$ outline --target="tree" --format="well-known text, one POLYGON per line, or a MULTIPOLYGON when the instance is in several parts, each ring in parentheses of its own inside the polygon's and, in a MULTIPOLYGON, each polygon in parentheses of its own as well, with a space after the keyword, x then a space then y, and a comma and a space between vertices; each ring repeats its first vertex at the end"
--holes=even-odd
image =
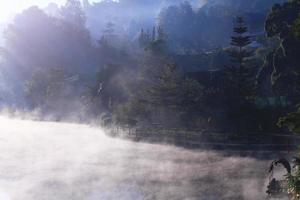
POLYGON ((295 22, 294 22, 292 30, 295 38, 296 38, 300 40, 300 14, 298 18, 295 22))
POLYGON ((145 95, 147 99, 147 102, 153 105, 153 106, 164 107, 176 108, 178 106, 178 102, 180 101, 179 95, 181 91, 179 86, 181 83, 181 76, 176 65, 168 64, 160 68, 159 74, 151 74, 154 76, 150 77, 147 77, 149 81, 147 85, 146 86, 145 95))
POLYGON ((150 36, 147 34, 148 33, 143 30, 145 29, 141 29, 141 30, 138 40, 140 48, 144 48, 148 46, 151 41, 150 36))
POLYGON ((159 68, 154 69, 153 67, 146 66, 142 74, 141 86, 137 97, 141 103, 142 101, 146 108, 150 108, 152 115, 152 120, 157 121, 163 124, 168 125, 174 126, 183 125, 182 117, 186 117, 189 113, 194 113, 198 111, 201 104, 202 96, 203 95, 202 88, 198 82, 184 77, 178 66, 175 64, 167 64, 169 63, 161 65, 159 68))
POLYGON ((82 8, 81 3, 79 0, 67 0, 66 4, 61 8, 61 14, 64 20, 70 23, 76 27, 80 29, 84 29, 86 21, 86 18, 82 8))
POLYGON ((170 39, 170 43, 172 48, 175 52, 186 52, 194 47, 198 43, 199 39, 201 33, 197 32, 195 28, 196 18, 196 13, 193 9, 191 5, 188 1, 186 1, 176 6, 175 4, 166 8, 162 9, 159 15, 159 26, 163 31, 163 28, 170 39))
POLYGON ((151 40, 149 44, 147 49, 151 51, 152 53, 157 55, 161 54, 165 55, 169 53, 168 48, 167 37, 162 27, 158 26, 160 27, 155 28, 156 32, 153 32, 152 37, 155 40, 151 40))
POLYGON ((140 47, 147 51, 150 51, 151 53, 159 55, 160 54, 166 54, 168 50, 167 45, 167 37, 162 27, 160 26, 156 27, 155 25, 152 29, 152 35, 148 29, 145 33, 144 29, 141 30, 138 41, 140 47))
POLYGON ((293 0, 285 3, 281 5, 275 4, 272 8, 271 12, 268 14, 265 25, 265 29, 269 38, 276 37, 280 39, 280 43, 276 49, 268 55, 272 67, 271 82, 274 90, 277 95, 284 96, 288 96, 293 98, 299 95, 299 89, 300 75, 299 77, 300 69, 299 65, 300 61, 299 52, 300 46, 300 40, 298 36, 299 24, 300 2, 299 0, 293 0))
POLYGON ((254 95, 255 89, 255 69, 251 63, 251 59, 253 55, 253 51, 247 48, 250 43, 251 45, 251 38, 248 33, 248 29, 242 17, 237 17, 234 28, 234 34, 231 38, 231 43, 232 47, 228 50, 229 54, 232 64, 228 66, 225 66, 226 81, 227 83, 226 88, 227 94, 225 98, 225 103, 227 100, 228 118, 232 120, 231 126, 236 128, 238 133, 246 129, 246 125, 250 124, 250 119, 252 122, 252 114, 254 109, 252 104, 250 100, 254 95))
MULTIPOLYGON (((300 40, 299 31, 300 33, 300 0, 294 0, 281 5, 275 5, 270 13, 266 24, 267 28, 267 32, 270 37, 277 36, 281 39, 281 44, 276 51, 269 55, 274 57, 273 58, 274 71, 273 76, 277 76, 276 83, 281 85, 286 84, 289 90, 297 90, 296 95, 299 96, 299 86, 300 60, 299 56, 300 40)), ((294 174, 289 174, 286 178, 289 195, 295 200, 300 200, 300 157, 294 157, 294 174)), ((300 133, 300 107, 298 104, 296 112, 290 113, 286 116, 279 119, 278 124, 281 127, 287 127, 292 132, 298 134, 300 133)))
POLYGON ((287 116, 280 118, 278 122, 278 126, 282 127, 286 126, 292 132, 299 134, 300 132, 300 106, 297 111, 289 114, 287 116))
POLYGON ((31 78, 25 84, 25 93, 27 102, 33 108, 37 108, 50 109, 52 113, 53 111, 61 111, 66 110, 68 106, 64 105, 68 100, 71 95, 74 99, 76 95, 73 95, 73 83, 67 80, 67 74, 63 68, 48 68, 50 69, 36 71, 31 78))
POLYGON ((77 72, 81 71, 81 68, 84 63, 85 71, 87 62, 92 63, 92 53, 93 49, 91 45, 91 41, 88 36, 89 34, 87 30, 78 31, 74 31, 74 27, 64 20, 48 16, 42 10, 37 7, 31 7, 31 8, 24 10, 21 14, 17 15, 15 19, 7 28, 4 34, 5 41, 4 46, 5 50, 11 54, 7 59, 13 63, 17 63, 18 70, 22 70, 22 74, 30 76, 32 74, 32 70, 56 66, 64 66, 68 71, 77 72))
POLYGON ((110 64, 111 65, 107 65, 97 73, 97 79, 95 83, 87 88, 83 95, 85 102, 90 113, 97 115, 106 112, 112 113, 116 109, 118 105, 122 104, 125 100, 127 94, 124 88, 126 87, 126 81, 121 78, 121 74, 125 76, 126 72, 124 72, 122 68, 118 65, 114 65, 110 64))
POLYGON ((247 35, 248 29, 242 17, 237 17, 235 26, 234 31, 235 35, 231 37, 231 43, 232 47, 229 50, 229 55, 233 64, 225 67, 227 74, 229 82, 230 94, 237 98, 241 99, 249 97, 253 95, 255 83, 254 78, 254 68, 249 61, 253 55, 253 51, 247 48, 250 43, 251 45, 251 36, 247 35))
MULTIPOLYGON (((299 134, 300 132, 300 106, 298 103, 297 107, 299 108, 295 111, 297 112, 290 113, 286 116, 279 119, 278 124, 280 127, 284 127, 284 126, 288 127, 290 131, 299 134)), ((281 37, 283 37, 283 40, 293 40, 294 42, 295 43, 290 45, 299 45, 300 48, 300 15, 297 17, 295 13, 294 14, 293 16, 289 22, 290 25, 291 23, 291 27, 286 27, 286 28, 288 32, 285 33, 285 37, 281 34, 281 37)), ((299 74, 300 70, 299 68, 300 62, 299 55, 296 58, 296 55, 287 54, 286 56, 287 56, 294 61, 294 66, 286 66, 289 67, 293 67, 295 71, 299 73, 296 75, 299 81, 299 74)), ((295 9, 300 12, 300 1, 292 1, 294 2, 286 3, 287 7, 291 10, 295 10, 295 9)), ((284 43, 284 47, 280 48, 285 48, 287 52, 292 51, 290 50, 298 51, 292 47, 295 47, 293 46, 289 46, 288 44, 284 43)), ((288 10, 284 10, 282 6, 276 9, 282 8, 279 10, 284 13, 285 15, 288 10)), ((299 82, 295 82, 294 83, 293 87, 299 87, 299 82)), ((271 21, 269 21, 269 26, 271 26, 271 21)), ((281 29, 278 33, 279 33, 283 32, 282 31, 281 29)), ((269 31, 271 31, 271 27, 269 27, 269 31)), ((276 8, 273 8, 273 13, 275 9, 276 8)), ((278 27, 278 28, 282 28, 283 27, 278 27)), ((277 56, 276 54, 273 56, 277 56)), ((277 30, 277 28, 276 29, 273 30, 277 30)))

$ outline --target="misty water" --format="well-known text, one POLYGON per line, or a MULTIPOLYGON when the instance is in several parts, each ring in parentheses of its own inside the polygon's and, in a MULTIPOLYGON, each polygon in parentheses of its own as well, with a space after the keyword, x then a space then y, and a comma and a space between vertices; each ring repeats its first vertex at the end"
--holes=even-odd
POLYGON ((258 160, 252 157, 224 156, 217 152, 210 151, 190 150, 168 145, 137 143, 107 137, 101 129, 83 125, 10 119, 1 116, 0 121, 0 200, 58 200, 62 199, 83 200, 117 200, 168 199, 176 200, 187 199, 191 200, 248 199, 265 199, 265 186, 268 180, 266 172, 269 160, 258 160))

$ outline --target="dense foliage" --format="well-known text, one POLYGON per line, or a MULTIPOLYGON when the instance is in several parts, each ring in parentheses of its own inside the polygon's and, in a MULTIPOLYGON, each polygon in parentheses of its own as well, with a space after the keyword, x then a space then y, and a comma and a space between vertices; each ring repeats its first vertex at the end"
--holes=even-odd
MULTIPOLYGON (((281 42, 278 48, 270 54, 273 60, 273 65, 272 81, 277 93, 287 95, 291 97, 290 99, 295 102, 299 102, 299 65, 300 61, 299 57, 300 49, 299 25, 300 9, 300 0, 294 0, 281 5, 277 5, 273 6, 272 11, 269 15, 266 22, 266 29, 269 37, 275 36, 279 37, 281 42)), ((287 185, 287 191, 292 199, 300 199, 300 161, 299 157, 295 157, 294 162, 294 173, 288 173, 286 177, 287 185)), ((278 125, 282 127, 284 126, 288 127, 290 131, 298 134, 300 131, 300 121, 299 108, 297 110, 279 119, 278 125)), ((299 107, 299 105, 295 106, 299 107)))

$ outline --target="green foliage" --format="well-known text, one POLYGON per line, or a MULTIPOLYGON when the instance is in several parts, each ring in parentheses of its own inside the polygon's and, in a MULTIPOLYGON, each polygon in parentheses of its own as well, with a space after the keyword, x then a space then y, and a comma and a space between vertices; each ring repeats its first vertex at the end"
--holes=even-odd
POLYGON ((287 171, 287 173, 282 180, 276 180, 274 177, 269 183, 267 192, 270 198, 274 197, 275 198, 281 197, 284 198, 288 197, 290 199, 295 200, 299 200, 300 198, 300 157, 296 156, 295 158, 294 156, 292 163, 293 163, 293 167, 292 169, 291 163, 287 160, 283 158, 273 161, 269 169, 269 173, 273 174, 274 172, 274 168, 279 164, 281 164, 287 171))
MULTIPOLYGON (((269 36, 274 36, 276 35, 281 38, 282 42, 280 47, 273 53, 272 59, 274 60, 273 65, 274 65, 273 80, 276 84, 277 81, 283 85, 289 86, 288 91, 298 91, 298 84, 300 80, 299 73, 300 68, 299 67, 300 60, 299 56, 299 52, 300 44, 297 37, 298 32, 299 28, 300 1, 296 0, 286 3, 281 6, 279 5, 274 6, 271 13, 269 15, 266 24, 266 29, 269 36)), ((279 119, 278 125, 282 127, 287 126, 291 131, 296 133, 300 133, 300 108, 299 105, 297 111, 279 119)), ((293 92, 297 94, 299 92, 293 92)))
POLYGON ((139 121, 148 120, 150 111, 149 111, 143 103, 136 100, 132 100, 123 105, 120 105, 114 113, 116 123, 124 125, 135 126, 136 126, 139 121))
MULTIPOLYGON (((277 34, 281 38, 282 42, 281 46, 278 49, 273 55, 275 57, 272 59, 277 59, 279 61, 274 63, 275 69, 279 72, 274 72, 278 77, 276 81, 280 81, 288 86, 290 90, 296 90, 295 94, 299 94, 299 83, 300 79, 299 74, 300 69, 299 66, 300 61, 299 57, 300 39, 300 0, 294 0, 286 3, 282 6, 273 7, 272 12, 269 17, 269 20, 267 24, 269 28, 269 35, 277 34), (283 66, 288 69, 283 70, 283 66), (287 79, 291 80, 293 81, 287 81, 287 79), (288 71, 292 71, 289 74, 288 71)), ((300 157, 295 157, 294 161, 295 167, 294 174, 288 174, 286 177, 288 185, 288 193, 293 200, 300 200, 300 157)), ((291 113, 284 117, 281 117, 278 122, 278 126, 283 127, 287 127, 292 133, 300 134, 300 106, 299 104, 296 112, 291 113)))
POLYGON ((292 29, 292 31, 294 35, 294 37, 300 40, 300 14, 299 12, 299 17, 298 18, 294 23, 292 29))
POLYGON ((43 104, 46 100, 47 86, 45 81, 44 74, 40 73, 35 73, 32 77, 32 79, 26 82, 25 87, 25 95, 27 99, 28 100, 29 100, 31 105, 34 107, 36 107, 43 104))
POLYGON ((194 106, 200 102, 202 88, 197 81, 184 78, 179 70, 178 66, 173 64, 167 64, 162 66, 158 72, 157 70, 157 74, 152 74, 152 77, 147 76, 146 78, 148 79, 147 84, 145 81, 145 86, 143 89, 143 95, 146 99, 144 100, 150 105, 173 109, 178 111, 182 111, 194 106))
POLYGON ((149 84, 146 88, 146 92, 147 100, 150 104, 163 107, 165 106, 176 107, 178 99, 178 95, 180 92, 180 87, 179 87, 181 79, 180 74, 176 65, 171 65, 167 64, 161 68, 159 74, 156 74, 157 77, 150 77, 154 79, 152 79, 152 84, 149 84))
POLYGON ((28 101, 34 108, 41 106, 49 105, 47 106, 53 105, 59 101, 66 98, 70 95, 70 92, 65 71, 61 68, 51 68, 48 70, 44 70, 38 71, 34 73, 31 79, 26 82, 25 87, 25 94, 28 101))
POLYGON ((181 89, 182 91, 182 101, 180 106, 182 107, 181 111, 182 110, 189 113, 193 111, 199 111, 200 107, 203 106, 203 92, 204 88, 195 80, 190 79, 186 79, 182 81, 181 89))
POLYGON ((284 126, 288 127, 290 131, 299 134, 300 132, 300 107, 298 107, 297 111, 289 114, 286 116, 279 119, 278 124, 280 127, 284 127, 284 126))
MULTIPOLYGON (((116 120, 120 123, 127 123, 132 124, 135 120, 136 123, 141 122, 154 123, 158 121, 162 124, 167 124, 170 119, 173 118, 179 122, 181 116, 185 115, 192 112, 196 112, 200 108, 203 93, 202 88, 197 81, 185 78, 183 73, 182 73, 177 65, 173 64, 168 64, 171 60, 163 55, 152 54, 152 52, 147 52, 139 77, 135 82, 136 87, 132 92, 128 102, 119 107, 115 113, 116 115, 116 120)), ((177 123, 178 127, 181 124, 177 123)))
POLYGON ((119 104, 122 104, 126 96, 125 93, 129 92, 125 90, 126 84, 125 86, 126 81, 121 77, 119 77, 120 74, 124 75, 126 74, 123 70, 123 68, 118 65, 107 65, 97 73, 96 78, 97 80, 90 86, 84 92, 83 96, 85 100, 85 104, 89 109, 91 113, 98 114, 102 112, 111 112, 117 108, 119 104))
POLYGON ((276 37, 280 38, 280 44, 274 52, 270 53, 269 59, 273 68, 271 80, 272 80, 273 87, 277 93, 281 95, 294 96, 299 93, 298 84, 300 80, 299 73, 300 67, 299 69, 300 57, 299 58, 300 41, 298 37, 297 39, 298 29, 297 27, 300 10, 300 1, 296 0, 292 0, 294 1, 289 1, 281 5, 274 5, 266 20, 266 24, 265 27, 268 37, 276 37))
POLYGON ((281 5, 277 4, 274 5, 266 20, 265 28, 267 33, 269 37, 278 36, 281 38, 285 38, 289 36, 290 34, 291 26, 295 21, 299 15, 300 4, 299 0, 293 0, 285 3, 281 5))
POLYGON ((288 176, 287 174, 288 189, 288 193, 291 197, 294 200, 299 200, 300 198, 300 171, 299 167, 300 167, 298 164, 296 167, 296 172, 294 176, 290 174, 288 176))
POLYGON ((141 48, 153 54, 159 55, 163 54, 167 54, 168 50, 167 43, 167 38, 165 33, 162 27, 159 26, 157 27, 154 26, 152 31, 152 35, 151 35, 149 30, 146 32, 145 33, 143 28, 141 31, 139 37, 139 44, 141 48))
POLYGON ((150 36, 148 32, 146 33, 145 34, 144 29, 141 30, 138 40, 139 44, 139 46, 142 48, 144 48, 149 44, 150 40, 150 36))

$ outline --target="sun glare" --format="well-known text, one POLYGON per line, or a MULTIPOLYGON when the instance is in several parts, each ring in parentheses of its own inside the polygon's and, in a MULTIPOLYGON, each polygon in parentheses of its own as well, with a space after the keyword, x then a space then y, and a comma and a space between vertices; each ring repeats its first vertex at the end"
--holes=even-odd
MULTIPOLYGON (((22 10, 31 6, 36 5, 41 7, 45 7, 46 6, 50 3, 56 3, 59 5, 60 5, 64 4, 66 0, 3 0, 5 1, 1 2, 0 13, 0 23, 3 23, 13 18, 14 15, 22 10)), ((102 1, 100 0, 89 0, 90 3, 102 1)))
POLYGON ((48 3, 53 2, 58 3, 56 4, 61 4, 65 2, 65 0, 6 0, 2 2, 1 1, 0 14, 0 22, 5 22, 10 19, 17 13, 21 11, 21 10, 34 5, 40 6, 42 7, 47 6, 48 3))
POLYGON ((0 8, 0 22, 3 22, 7 20, 10 16, 11 15, 16 11, 14 10, 17 10, 19 6, 17 5, 15 5, 15 1, 14 0, 12 1, 8 1, 2 2, 2 4, 0 8))

